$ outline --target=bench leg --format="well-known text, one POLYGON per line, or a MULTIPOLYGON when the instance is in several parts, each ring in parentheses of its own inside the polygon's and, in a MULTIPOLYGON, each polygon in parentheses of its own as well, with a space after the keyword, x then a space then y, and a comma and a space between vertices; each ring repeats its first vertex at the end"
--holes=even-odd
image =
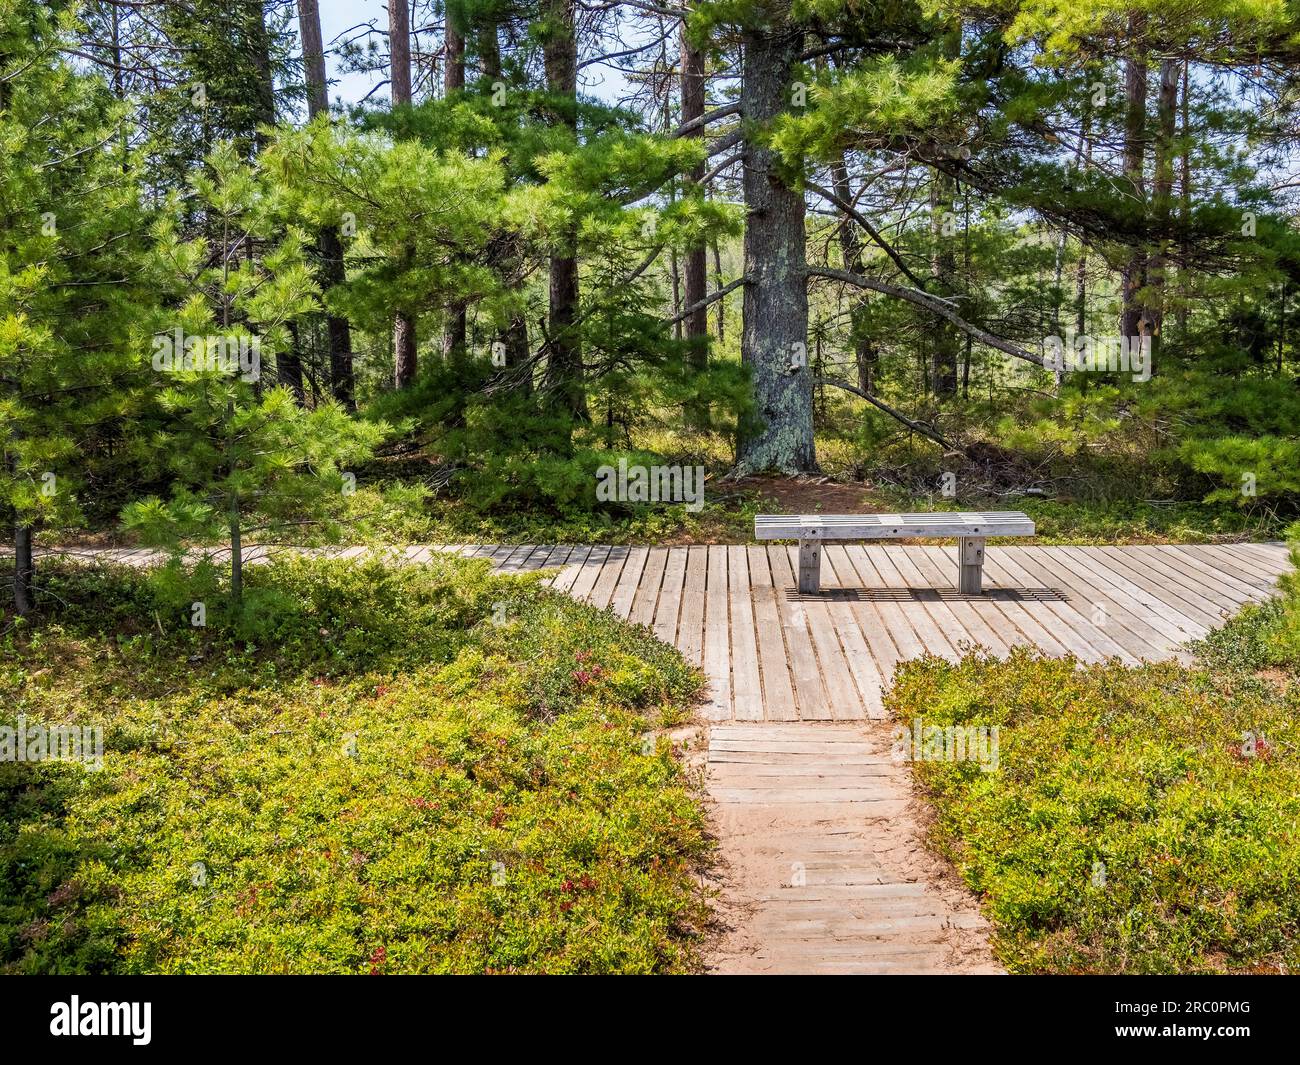
POLYGON ((984 560, 985 544, 985 537, 961 537, 959 541, 958 554, 959 575, 958 589, 961 594, 982 595, 982 569, 984 560))
POLYGON ((798 588, 800 593, 815 594, 820 592, 820 559, 821 553, 820 540, 802 538, 799 542, 799 563, 798 588))

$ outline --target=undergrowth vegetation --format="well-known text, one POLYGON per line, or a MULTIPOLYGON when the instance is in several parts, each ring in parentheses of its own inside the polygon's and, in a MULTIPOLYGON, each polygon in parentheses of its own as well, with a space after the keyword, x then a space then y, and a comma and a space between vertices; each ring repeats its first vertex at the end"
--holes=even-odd
POLYGON ((248 569, 249 604, 262 603, 265 623, 236 636, 214 626, 199 629, 148 576, 123 570, 46 567, 49 614, 10 628, 0 644, 0 724, 103 726, 103 768, 68 762, 0 763, 0 970, 13 973, 268 972, 653 972, 690 970, 707 908, 695 872, 707 853, 702 816, 676 751, 659 730, 685 719, 701 685, 698 673, 644 631, 545 591, 533 580, 491 576, 486 564, 445 559, 424 566, 286 559, 248 569))
POLYGON ((1192 669, 1171 662, 1128 669, 1117 662, 1084 666, 1019 650, 1006 662, 975 653, 954 664, 928 657, 903 666, 887 703, 908 724, 998 727, 1000 770, 984 773, 975 762, 918 761, 915 768, 938 811, 932 839, 984 901, 999 958, 1014 972, 1180 973, 1293 971, 1300 962, 1300 761, 1300 581, 1285 577, 1285 598, 1247 610, 1196 648, 1200 657, 1192 669))

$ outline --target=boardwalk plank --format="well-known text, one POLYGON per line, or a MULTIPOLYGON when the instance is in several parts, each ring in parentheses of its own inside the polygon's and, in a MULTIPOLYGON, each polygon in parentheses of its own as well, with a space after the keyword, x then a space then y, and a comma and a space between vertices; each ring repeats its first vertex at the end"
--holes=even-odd
MULTIPOLYGON (((1131 665, 1152 657, 1167 655, 1171 647, 1162 640, 1159 631, 1148 627, 1145 632, 1140 625, 1133 626, 1137 631, 1115 624, 1117 609, 1098 595, 1097 590, 1078 578, 1069 565, 1045 550, 1017 553, 1014 557, 1028 578, 1069 593, 1069 616, 1075 620, 1077 636, 1095 649, 1103 658, 1118 657, 1131 665)), ((1065 618, 1067 614, 1057 611, 1058 616, 1065 618)))
MULTIPOLYGON (((1121 603, 1130 600, 1140 605, 1146 613, 1141 616, 1173 643, 1203 636, 1208 628, 1202 622, 1189 616, 1154 593, 1148 588, 1129 579, 1128 573, 1077 548, 1034 548, 1035 552, 1046 552, 1068 570, 1085 576, 1089 582, 1103 592, 1118 596, 1121 603)), ((1129 612, 1130 616, 1139 616, 1135 610, 1129 612)))
POLYGON ((1238 573, 1231 567, 1194 550, 1183 550, 1176 546, 1163 546, 1155 549, 1164 562, 1177 567, 1187 574, 1200 586, 1218 587, 1227 591, 1233 598, 1242 603, 1267 597, 1271 593, 1254 580, 1238 573))
MULTIPOLYGON (((830 599, 823 606, 827 621, 831 625, 851 677, 857 700, 854 705, 845 705, 842 719, 858 719, 864 716, 879 720, 885 717, 882 699, 882 676, 848 603, 830 599)), ((823 588, 836 589, 843 587, 833 562, 824 555, 822 561, 823 588)))
POLYGON ((628 554, 610 597, 609 609, 621 618, 628 619, 632 613, 633 605, 649 552, 649 548, 642 546, 628 548, 628 554))
POLYGON ((608 607, 629 559, 632 555, 633 549, 626 546, 613 546, 588 596, 588 600, 592 606, 602 610, 608 607))
MULTIPOLYGON (((905 621, 893 626, 893 633, 882 617, 876 604, 866 597, 859 595, 848 602, 853 617, 864 637, 882 679, 889 679, 898 660, 908 656, 901 653, 895 636, 903 636, 902 629, 910 640, 909 646, 916 648, 913 654, 923 653, 914 633, 905 621)), ((843 545, 834 544, 823 549, 823 561, 834 573, 838 587, 862 593, 867 590, 867 586, 843 545)))
POLYGON ((823 683, 821 667, 818 662, 809 630, 804 604, 791 598, 789 593, 798 586, 794 571, 786 548, 773 544, 767 551, 771 573, 793 680, 800 718, 807 720, 830 720, 833 716, 832 704, 823 683))
MULTIPOLYGON (((928 653, 953 661, 959 660, 961 656, 936 623, 924 604, 910 590, 908 598, 897 603, 897 608, 904 616, 928 653)), ((893 563, 889 552, 882 545, 856 545, 850 549, 850 555, 855 561, 864 556, 880 578, 884 588, 908 590, 908 583, 893 563)), ((882 608, 882 613, 893 613, 890 609, 882 608)))
POLYGON ((789 668, 789 658, 784 641, 782 620, 776 597, 780 592, 774 588, 766 546, 752 545, 746 548, 747 564, 751 584, 765 716, 768 721, 797 720, 799 715, 789 668))
POLYGON ((586 601, 600 576, 613 549, 605 545, 595 545, 583 562, 569 592, 575 599, 586 601))
POLYGON ((685 547, 670 548, 664 572, 663 582, 653 621, 653 630, 657 638, 668 644, 677 644, 677 627, 682 605, 682 595, 686 571, 687 551, 685 547))
POLYGON ((707 547, 699 545, 693 545, 687 548, 687 565, 685 582, 683 590, 681 615, 678 630, 678 646, 687 660, 698 667, 702 663, 704 618, 707 568, 707 547))
MULTIPOLYGON (((1139 661, 1137 656, 1127 651, 1098 628, 1086 613, 1067 600, 1058 601, 1048 597, 1042 602, 1048 613, 1056 618, 1050 629, 1053 636, 1068 647, 1081 661, 1100 662, 1114 655, 1133 665, 1139 661)), ((1050 585, 1051 577, 1018 554, 1007 552, 999 556, 998 564, 1016 581, 1027 587, 1042 586, 1045 581, 1050 585)))
MULTIPOLYGON (((885 604, 865 598, 855 604, 855 612, 881 669, 882 677, 890 678, 898 662, 920 657, 926 653, 925 645, 916 633, 905 612, 887 610, 885 604)), ((865 593, 884 588, 885 583, 860 547, 853 548, 834 545, 827 549, 842 576, 856 574, 858 588, 865 593), (849 570, 839 567, 842 560, 849 570)))
MULTIPOLYGON (((999 630, 1006 629, 1005 619, 989 599, 948 598, 943 603, 977 645, 989 650, 1000 657, 1006 657, 1016 639, 1013 633, 1008 640, 999 630)), ((922 578, 931 583, 937 597, 939 590, 950 590, 955 583, 956 559, 947 555, 947 549, 918 547, 907 555, 922 578)))
POLYGON ((1196 555, 1217 568, 1226 570, 1241 579, 1270 594, 1276 591, 1277 573, 1258 559, 1246 556, 1243 552, 1231 550, 1231 545, 1186 545, 1178 549, 1184 553, 1196 555))
POLYGON ((732 701, 735 719, 761 721, 764 717, 762 690, 760 678, 752 591, 745 547, 741 545, 726 546, 729 580, 729 605, 731 624, 732 701))
POLYGON ((728 588, 728 562, 725 547, 709 546, 707 552, 706 612, 704 634, 703 667, 712 682, 705 713, 710 720, 729 720, 734 716, 731 689, 730 626, 728 588))
POLYGON ((633 604, 630 620, 635 624, 650 625, 653 620, 668 556, 668 549, 663 547, 654 547, 649 550, 633 604))
POLYGON ((1084 559, 1092 559, 1111 571, 1122 576, 1131 583, 1143 588, 1153 596, 1207 629, 1216 628, 1222 624, 1226 608, 1213 604, 1207 604, 1203 598, 1185 589, 1178 583, 1165 579, 1159 574, 1152 574, 1148 565, 1135 559, 1131 561, 1123 554, 1116 555, 1103 548, 1082 547, 1075 549, 1084 559))
POLYGON ((1133 547, 1126 557, 1136 564, 1145 564, 1152 575, 1156 575, 1180 589, 1180 594, 1193 596, 1205 601, 1217 604, 1222 610, 1234 612, 1253 598, 1253 590, 1236 586, 1236 582, 1207 580, 1204 574, 1182 558, 1155 547, 1133 547))
POLYGON ((1084 608, 1090 612, 1104 611, 1103 627, 1109 632, 1113 625, 1121 631, 1115 638, 1125 641, 1133 652, 1146 659, 1170 657, 1176 648, 1203 630, 1174 624, 1131 596, 1123 583, 1108 580, 1080 563, 1077 556, 1062 553, 1056 548, 1036 548, 1020 557, 1029 565, 1046 574, 1062 588, 1080 597, 1084 608))
MULTIPOLYGON (((856 683, 846 649, 841 641, 831 613, 831 603, 823 597, 813 595, 802 602, 814 650, 817 656, 823 689, 826 693, 832 720, 850 720, 866 717, 866 709, 856 683)), ((798 572, 798 549, 792 546, 785 549, 791 572, 798 572)), ((823 566, 822 586, 826 588, 827 572, 823 566)))
POLYGON ((551 579, 550 586, 558 592, 569 592, 582 570, 584 564, 592 549, 588 544, 574 548, 566 560, 564 567, 561 572, 551 579))

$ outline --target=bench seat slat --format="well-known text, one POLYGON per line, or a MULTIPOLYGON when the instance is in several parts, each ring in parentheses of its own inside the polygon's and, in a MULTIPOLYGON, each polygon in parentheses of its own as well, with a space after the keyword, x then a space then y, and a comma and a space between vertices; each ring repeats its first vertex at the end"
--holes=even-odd
POLYGON ((871 539, 917 537, 962 537, 1031 536, 1035 533, 1034 521, 1022 512, 940 512, 931 514, 799 515, 758 515, 755 519, 755 536, 759 539, 799 539, 810 535, 822 539, 871 539))

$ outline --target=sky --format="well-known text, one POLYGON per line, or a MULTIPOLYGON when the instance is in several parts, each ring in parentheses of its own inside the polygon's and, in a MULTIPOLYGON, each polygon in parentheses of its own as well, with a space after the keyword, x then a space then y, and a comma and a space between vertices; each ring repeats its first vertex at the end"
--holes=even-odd
MULTIPOLYGON (((365 97, 384 78, 382 74, 343 73, 337 55, 331 54, 332 45, 337 46, 337 38, 361 24, 372 23, 384 31, 387 26, 387 5, 385 0, 319 0, 322 35, 326 51, 327 72, 331 81, 330 92, 331 103, 355 104, 365 97)), ((623 93, 626 83, 619 73, 604 66, 589 66, 580 71, 583 92, 607 101, 614 101, 623 93)), ((382 100, 388 97, 387 87, 377 90, 371 100, 382 100)))

